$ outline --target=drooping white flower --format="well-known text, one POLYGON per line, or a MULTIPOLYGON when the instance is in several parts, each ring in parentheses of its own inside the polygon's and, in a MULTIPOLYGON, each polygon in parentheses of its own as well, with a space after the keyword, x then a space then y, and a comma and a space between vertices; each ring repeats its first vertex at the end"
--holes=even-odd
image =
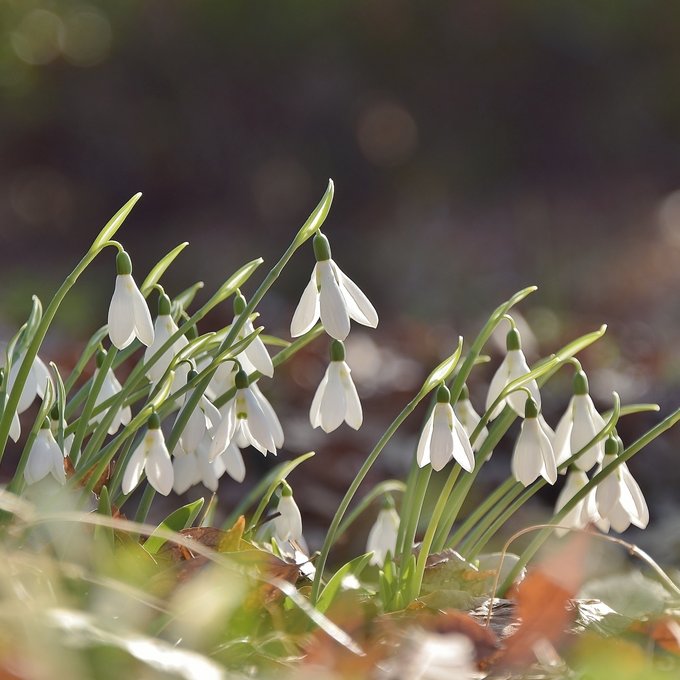
MULTIPOLYGON (((192 411, 180 437, 181 446, 186 452, 195 453, 208 432, 211 440, 213 428, 217 427, 222 418, 220 413, 204 393, 199 400, 197 405, 192 411)), ((195 390, 192 390, 185 395, 183 406, 178 413, 176 421, 184 416, 185 411, 193 395, 195 390)), ((198 374, 192 368, 187 375, 188 382, 193 380, 198 374)))
POLYGON ((343 343, 334 339, 331 343, 331 360, 323 378, 317 389, 310 408, 310 421, 313 428, 321 427, 326 433, 331 432, 339 427, 343 421, 356 430, 360 428, 363 420, 362 408, 356 388, 351 377, 351 370, 345 361, 345 349, 343 343))
MULTIPOLYGON (((121 392, 122 386, 115 376, 113 371, 110 367, 106 372, 101 388, 95 399, 95 408, 121 392)), ((121 425, 125 426, 131 421, 131 407, 128 405, 119 408, 112 421, 108 429, 108 434, 115 434, 121 425)), ((93 378, 93 382, 96 380, 106 355, 105 351, 101 350, 97 352, 96 361, 97 366, 93 378)), ((93 416, 93 420, 98 423, 102 421, 107 411, 102 411, 93 416)))
POLYGON ((369 532, 366 548, 366 552, 374 552, 369 563, 381 567, 384 565, 388 552, 394 557, 396 548, 397 536, 400 522, 400 518, 393 505, 380 510, 376 520, 369 532))
MULTIPOLYGON (((240 363, 243 370, 249 374, 256 370, 265 376, 272 377, 274 373, 274 367, 270 356, 263 342, 259 336, 256 336, 244 350, 238 354, 235 358, 240 363)), ((234 300, 234 323, 244 311, 246 307, 246 300, 241 294, 237 294, 234 300)), ((255 331, 251 319, 246 319, 236 337, 236 341, 242 340, 255 331)))
MULTIPOLYGON (((460 395, 454 407, 454 412, 468 436, 470 438, 479 424, 481 418, 474 408, 469 398, 468 387, 464 385, 460 395)), ((474 452, 478 452, 488 436, 488 430, 485 425, 471 444, 474 452)), ((487 459, 491 456, 492 452, 489 452, 487 459)))
POLYGON ((116 263, 117 274, 114 291, 109 308, 108 317, 109 336, 114 346, 121 350, 131 344, 136 336, 147 348, 154 342, 154 329, 146 301, 137 286, 131 274, 132 268, 130 257, 124 250, 117 254, 116 263))
POLYGON ((442 384, 437 391, 437 402, 422 431, 417 450, 417 462, 420 468, 430 463, 434 471, 440 471, 453 457, 466 471, 470 472, 474 469, 475 463, 474 454, 467 435, 463 427, 456 417, 450 402, 450 393, 447 387, 442 384))
MULTIPOLYGON (((217 367, 205 392, 206 396, 213 401, 234 387, 234 383, 235 375, 238 369, 237 365, 231 362, 224 362, 217 367)), ((197 360, 196 363, 199 370, 207 368, 213 360, 212 356, 206 355, 197 360)))
MULTIPOLYGON (((30 407, 36 397, 44 399, 47 388, 47 383, 51 383, 54 388, 54 383, 47 367, 40 357, 36 355, 25 382, 16 409, 16 414, 21 414, 30 407)), ((25 349, 21 349, 12 361, 7 378, 6 394, 9 395, 15 383, 26 354, 25 349)), ((7 360, 6 355, 3 359, 3 365, 6 366, 7 360)))
POLYGON ((367 326, 375 328, 379 322, 376 310, 365 295, 353 281, 343 273, 331 258, 330 246, 326 237, 318 231, 313 240, 316 263, 309 283, 305 289, 294 314, 291 324, 291 336, 296 337, 308 332, 320 318, 326 332, 333 338, 344 341, 350 329, 350 319, 367 326))
POLYGON ((29 485, 38 482, 50 473, 61 484, 65 484, 64 455, 50 429, 49 419, 46 419, 38 432, 31 448, 24 472, 24 478, 29 485))
POLYGON ((277 448, 283 445, 283 431, 274 410, 256 385, 249 385, 247 374, 241 369, 236 373, 235 380, 236 392, 233 398, 220 409, 222 417, 221 421, 215 430, 209 458, 213 459, 224 451, 233 439, 241 448, 251 445, 265 455, 269 452, 276 454, 277 448))
MULTIPOLYGON (((575 375, 573 384, 574 392, 569 404, 556 429, 554 445, 557 465, 559 466, 587 445, 599 433, 605 428, 606 424, 604 420, 597 411, 588 392, 588 382, 584 371, 578 371, 575 375)), ((586 472, 602 460, 604 453, 604 440, 599 440, 580 455, 574 464, 580 469, 586 472)))
MULTIPOLYGON (((225 472, 236 482, 241 483, 245 478, 246 469, 241 451, 237 445, 232 441, 227 447, 213 462, 217 470, 222 470, 218 473, 218 477, 225 472)), ((209 447, 205 450, 209 453, 209 447)), ((208 454, 205 455, 209 458, 208 454)))
POLYGON ((274 519, 274 531, 275 537, 278 543, 282 543, 286 541, 300 541, 302 538, 302 521, 300 512, 298 507, 294 500, 291 488, 286 482, 283 482, 281 496, 276 511, 281 514, 274 519))
POLYGON ((557 472, 553 449, 549 438, 539 421, 538 406, 532 398, 527 398, 525 409, 525 417, 514 448, 511 465, 512 473, 516 480, 527 486, 541 476, 553 485, 557 478, 557 472))
MULTIPOLYGON (((594 508, 591 499, 591 494, 589 494, 582 499, 560 520, 559 524, 566 527, 570 527, 576 529, 583 529, 590 523, 596 521, 599 517, 596 512, 593 512, 594 508)), ((555 515, 589 482, 586 473, 577 468, 572 468, 568 473, 563 487, 558 496, 555 507, 555 515)), ((556 528, 555 532, 559 537, 569 532, 567 529, 556 528)))
POLYGON ((160 428, 160 421, 157 414, 153 413, 150 417, 148 423, 148 429, 141 442, 131 455, 124 473, 122 484, 122 493, 129 494, 137 486, 141 478, 142 473, 146 472, 147 479, 153 488, 163 495, 168 495, 173 488, 174 474, 172 462, 166 446, 163 434, 160 428))
MULTIPOLYGON (((521 341, 519 333, 515 327, 508 332, 506 339, 507 353, 492 379, 489 388, 486 401, 486 410, 489 410, 506 386, 515 380, 529 373, 530 369, 521 348, 521 341)), ((517 389, 509 394, 500 402, 490 415, 491 421, 500 415, 506 404, 510 406, 518 415, 523 416, 527 395, 526 389, 517 389)), ((521 386, 527 389, 540 409, 541 399, 537 383, 533 379, 521 386)))
POLYGON ((185 493, 188 489, 197 484, 200 479, 197 456, 194 452, 186 452, 180 444, 174 449, 172 458, 173 474, 173 491, 179 495, 185 493))
MULTIPOLYGON (((624 531, 632 524, 644 530, 649 521, 649 513, 647 505, 639 486, 631 474, 625 462, 620 464, 596 486, 595 501, 601 521, 596 524, 601 529, 606 532, 610 527, 619 534, 624 531)), ((619 450, 619 442, 615 437, 609 437, 605 445, 605 455, 598 471, 612 463, 617 457, 619 450)))
MULTIPOLYGON (((154 332, 153 341, 146 349, 144 355, 144 363, 148 362, 168 341, 178 330, 178 327, 171 315, 171 303, 168 295, 160 294, 158 308, 158 315, 154 323, 154 332)), ((187 338, 181 334, 168 349, 163 352, 153 365, 148 368, 147 375, 152 383, 158 383, 169 367, 173 359, 188 343, 187 338)), ((186 364, 181 364, 176 367, 173 385, 176 389, 186 385, 188 368, 186 364)))

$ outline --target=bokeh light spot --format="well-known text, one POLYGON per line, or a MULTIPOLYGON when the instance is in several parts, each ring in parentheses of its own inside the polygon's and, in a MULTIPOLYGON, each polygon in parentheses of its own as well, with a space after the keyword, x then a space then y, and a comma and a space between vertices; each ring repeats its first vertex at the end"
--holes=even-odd
POLYGON ((19 58, 29 64, 34 65, 44 65, 53 61, 60 54, 60 45, 64 31, 64 26, 60 18, 55 14, 43 9, 35 9, 27 14, 21 21, 18 27, 10 36, 12 47, 19 58))
POLYGON ((359 116, 356 129, 357 140, 362 153, 369 162, 380 167, 387 167, 397 165, 407 160, 416 149, 418 142, 418 130, 416 122, 408 110, 399 104, 387 101, 379 101, 367 107, 359 116))

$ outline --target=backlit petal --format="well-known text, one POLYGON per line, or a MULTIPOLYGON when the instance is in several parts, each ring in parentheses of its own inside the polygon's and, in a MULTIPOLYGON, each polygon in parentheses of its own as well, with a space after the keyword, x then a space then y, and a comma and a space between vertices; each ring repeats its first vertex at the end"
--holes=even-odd
POLYGON ((320 309, 319 295, 316 278, 317 266, 315 266, 309 282, 305 288, 293 316, 291 323, 290 332, 292 337, 298 337, 309 331, 319 319, 320 309))

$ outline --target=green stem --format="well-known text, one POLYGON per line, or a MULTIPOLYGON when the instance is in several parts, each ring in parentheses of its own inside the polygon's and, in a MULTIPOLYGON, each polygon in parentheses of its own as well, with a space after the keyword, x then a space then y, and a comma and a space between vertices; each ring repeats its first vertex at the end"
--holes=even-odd
POLYGON ((337 536, 341 537, 356 520, 373 502, 377 498, 387 493, 394 492, 398 492, 402 493, 405 489, 405 484, 398 480, 385 480, 372 488, 347 515, 338 528, 337 536))

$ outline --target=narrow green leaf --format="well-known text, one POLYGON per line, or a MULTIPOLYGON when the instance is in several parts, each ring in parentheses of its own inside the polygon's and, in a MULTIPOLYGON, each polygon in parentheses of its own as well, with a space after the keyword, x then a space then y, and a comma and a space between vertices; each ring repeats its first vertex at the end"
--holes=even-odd
POLYGON ((456 367, 462 351, 463 343, 462 335, 459 339, 458 346, 455 352, 436 367, 430 374, 424 383, 421 392, 427 393, 433 389, 450 375, 456 367))
MULTIPOLYGON (((192 525, 202 508, 204 503, 204 498, 200 498, 193 502, 183 506, 166 517, 157 528, 157 531, 169 530, 178 532, 192 525)), ((166 541, 166 539, 159 536, 154 531, 143 544, 143 548, 150 554, 156 554, 166 541)))
POLYGON ((263 262, 263 258, 257 258, 244 265, 239 269, 228 279, 221 286, 211 299, 212 304, 215 305, 229 297, 249 279, 254 272, 263 262))
POLYGON ((42 318, 42 313, 43 311, 40 299, 36 295, 32 295, 32 308, 26 325, 22 343, 24 345, 29 343, 42 318))
POLYGON ((204 282, 198 281, 191 286, 180 293, 173 299, 173 306, 176 306, 183 310, 187 309, 193 301, 196 295, 204 286, 204 282))
POLYGON ((318 204, 298 232, 293 242, 294 246, 298 247, 317 232, 325 220, 329 212, 333 200, 334 192, 334 184, 332 179, 329 179, 328 185, 326 191, 318 204))
MULTIPOLYGON (((112 517, 112 508, 107 487, 103 486, 100 492, 97 511, 98 513, 107 517, 112 517)), ((114 532, 112 527, 96 525, 94 529, 95 538, 104 542, 112 548, 114 544, 114 532)))
POLYGON ((151 270, 141 285, 140 290, 145 297, 150 293, 153 287, 160 279, 169 266, 177 257, 189 244, 188 242, 182 242, 163 257, 151 270))
POLYGON ((323 613, 327 611, 336 596, 341 591, 343 580, 347 577, 351 575, 358 578, 359 576, 369 563, 373 553, 367 553, 351 560, 341 567, 331 578, 327 583, 320 596, 315 607, 323 613))
POLYGON ((111 239, 122 225, 124 221, 136 203, 142 195, 141 192, 136 194, 124 205, 120 208, 101 231, 90 248, 90 253, 100 250, 106 242, 111 239))

